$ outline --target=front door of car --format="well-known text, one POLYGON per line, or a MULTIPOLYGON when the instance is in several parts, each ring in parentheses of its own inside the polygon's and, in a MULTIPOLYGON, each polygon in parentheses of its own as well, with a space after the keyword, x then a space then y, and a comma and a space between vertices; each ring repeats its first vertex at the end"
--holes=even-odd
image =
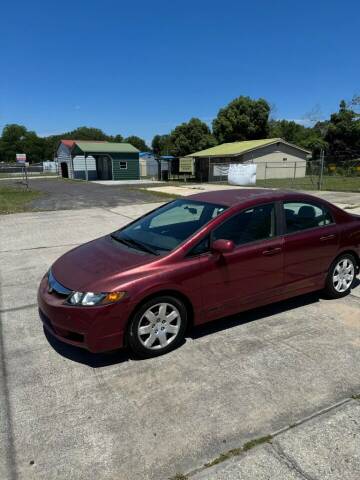
POLYGON ((291 201, 283 203, 284 221, 285 225, 284 248, 284 292, 299 292, 317 288, 322 288, 329 266, 336 256, 339 242, 338 226, 334 223, 330 210, 321 203, 297 201, 291 201))
POLYGON ((220 239, 228 239, 234 241, 235 247, 233 251, 225 254, 210 252, 200 256, 200 267, 202 271, 202 283, 204 312, 203 319, 205 321, 231 314, 244 309, 267 303, 267 299, 280 295, 283 281, 283 238, 278 235, 277 209, 275 202, 251 208, 235 214, 224 222, 212 232, 211 242, 220 239))

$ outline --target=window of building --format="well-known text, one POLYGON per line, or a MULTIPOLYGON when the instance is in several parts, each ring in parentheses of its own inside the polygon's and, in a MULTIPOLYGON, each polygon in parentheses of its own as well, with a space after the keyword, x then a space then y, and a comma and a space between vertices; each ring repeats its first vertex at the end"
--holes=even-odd
POLYGON ((119 164, 119 168, 122 170, 127 170, 127 161, 120 161, 119 164))

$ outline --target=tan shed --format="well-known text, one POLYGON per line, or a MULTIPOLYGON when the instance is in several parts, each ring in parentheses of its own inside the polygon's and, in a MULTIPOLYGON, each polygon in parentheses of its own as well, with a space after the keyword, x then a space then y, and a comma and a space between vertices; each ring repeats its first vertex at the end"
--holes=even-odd
POLYGON ((198 181, 217 181, 226 175, 228 167, 230 163, 253 163, 257 165, 257 179, 261 180, 265 179, 300 178, 305 177, 306 173, 307 158, 311 155, 311 152, 301 147, 287 142, 280 138, 273 138, 227 143, 220 145, 201 151, 193 153, 187 156, 195 159, 195 176, 198 181))

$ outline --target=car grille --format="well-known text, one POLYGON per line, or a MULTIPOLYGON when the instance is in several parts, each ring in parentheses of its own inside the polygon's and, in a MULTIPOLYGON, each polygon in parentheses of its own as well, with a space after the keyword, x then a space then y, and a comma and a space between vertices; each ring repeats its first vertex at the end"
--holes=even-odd
POLYGON ((49 271, 48 278, 48 293, 52 294, 53 292, 57 295, 65 298, 69 296, 72 292, 73 291, 65 287, 56 280, 51 271, 49 271))

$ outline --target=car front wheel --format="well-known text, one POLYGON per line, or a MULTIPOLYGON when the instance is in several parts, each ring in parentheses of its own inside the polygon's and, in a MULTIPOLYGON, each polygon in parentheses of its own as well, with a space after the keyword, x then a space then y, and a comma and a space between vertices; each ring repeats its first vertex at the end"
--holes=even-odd
POLYGON ((185 333, 187 321, 187 311, 183 303, 177 298, 170 296, 160 296, 150 300, 144 304, 135 312, 129 326, 128 333, 128 343, 133 352, 140 358, 147 358, 157 356, 168 352, 174 349, 183 341, 185 333))
POLYGON ((351 290, 352 285, 355 278, 356 272, 356 262, 354 257, 350 254, 344 254, 336 259, 332 264, 329 270, 325 290, 326 294, 331 298, 340 298, 347 295, 351 290))

